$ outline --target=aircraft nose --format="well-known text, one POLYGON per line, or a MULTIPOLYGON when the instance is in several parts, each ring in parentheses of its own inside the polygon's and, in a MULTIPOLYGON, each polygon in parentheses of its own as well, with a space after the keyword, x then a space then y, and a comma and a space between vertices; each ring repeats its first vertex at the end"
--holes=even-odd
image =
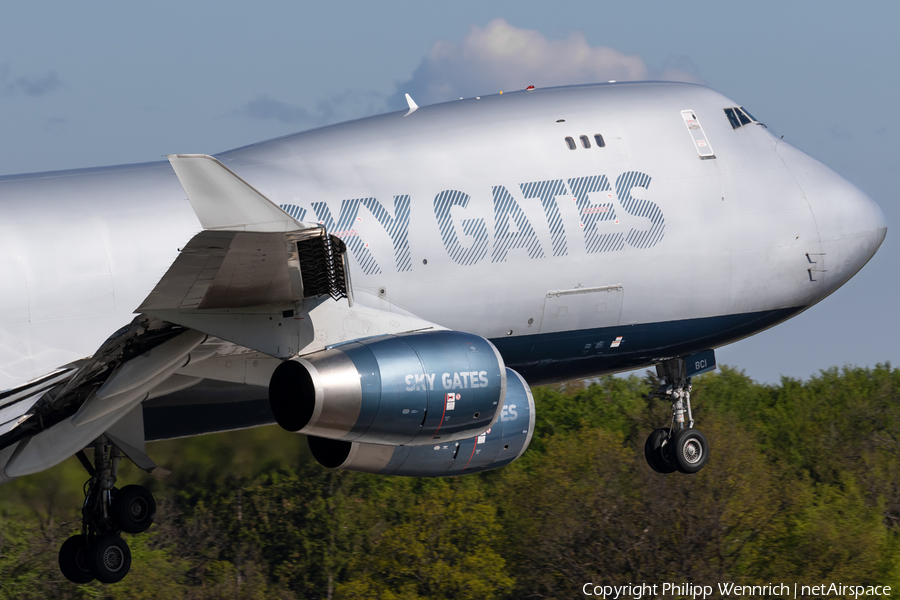
POLYGON ((848 280, 872 258, 886 236, 887 224, 883 211, 876 203, 857 187, 825 165, 786 143, 778 143, 775 148, 806 197, 819 235, 821 258, 823 264, 825 286, 822 290, 822 297, 832 292, 848 280))
POLYGON ((844 283, 865 265, 874 255, 885 238, 887 230, 887 223, 881 207, 873 200, 851 183, 823 165, 812 183, 808 181, 805 190, 810 207, 816 222, 827 271, 826 277, 827 287, 832 290, 844 283))
POLYGON ((876 222, 877 240, 876 249, 882 244, 886 236, 887 228, 887 222, 884 214, 881 208, 877 203, 870 199, 874 211, 876 216, 876 222))

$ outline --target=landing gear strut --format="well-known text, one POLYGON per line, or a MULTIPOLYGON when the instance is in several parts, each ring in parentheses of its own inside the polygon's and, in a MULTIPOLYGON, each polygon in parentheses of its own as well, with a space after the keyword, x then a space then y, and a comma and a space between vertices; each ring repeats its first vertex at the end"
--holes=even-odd
POLYGON ((658 429, 651 433, 645 444, 645 457, 650 467, 655 471, 661 473, 671 473, 675 471, 689 474, 698 472, 705 466, 709 458, 709 446, 703 434, 694 427, 694 421, 691 409, 690 397, 692 389, 691 376, 714 369, 715 359, 712 350, 690 356, 670 359, 656 365, 657 376, 665 382, 657 390, 650 393, 650 399, 657 398, 672 402, 672 416, 669 427, 658 429))
POLYGON ((94 442, 94 464, 92 465, 83 450, 76 454, 91 476, 85 485, 85 499, 82 509, 82 532, 66 540, 59 551, 59 566, 65 577, 75 583, 86 583, 96 579, 103 583, 116 583, 126 576, 131 566, 131 554, 127 544, 120 536, 120 532, 139 533, 145 531, 152 525, 156 511, 155 501, 150 491, 141 486, 129 485, 120 490, 115 487, 119 462, 125 455, 104 434, 94 442))

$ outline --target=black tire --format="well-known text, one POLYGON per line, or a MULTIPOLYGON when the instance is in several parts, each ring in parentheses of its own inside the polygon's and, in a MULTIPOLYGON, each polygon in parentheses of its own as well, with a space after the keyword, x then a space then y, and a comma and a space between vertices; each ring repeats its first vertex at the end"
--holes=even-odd
POLYGON ((90 549, 87 540, 83 535, 79 534, 71 537, 66 540, 60 548, 58 560, 60 569, 63 575, 70 581, 77 584, 82 584, 90 582, 95 578, 89 567, 89 563, 90 549))
POLYGON ((111 515, 117 526, 124 532, 134 534, 141 533, 147 530, 153 523, 156 512, 156 503, 151 492, 141 485, 129 485, 124 487, 116 493, 112 500, 111 515))
POLYGON ((666 474, 676 471, 675 466, 670 463, 666 454, 665 449, 668 444, 667 439, 669 430, 665 427, 652 432, 645 443, 645 457, 648 464, 655 472, 666 474))
POLYGON ((118 536, 110 535, 99 539, 91 546, 88 555, 91 572, 97 580, 103 583, 116 583, 125 577, 130 569, 131 563, 131 555, 129 547, 123 539, 118 536))
POLYGON ((698 472, 707 464, 709 457, 709 449, 707 441, 703 434, 696 429, 686 428, 676 432, 669 450, 669 459, 677 468, 679 472, 690 474, 698 472))

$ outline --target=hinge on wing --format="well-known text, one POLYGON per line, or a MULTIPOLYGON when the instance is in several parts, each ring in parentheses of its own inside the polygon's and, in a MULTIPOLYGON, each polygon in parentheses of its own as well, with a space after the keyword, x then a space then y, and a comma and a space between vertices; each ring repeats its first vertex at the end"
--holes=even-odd
POLYGON ((342 240, 334 235, 329 235, 323 227, 318 235, 297 241, 298 255, 305 298, 328 295, 333 299, 350 298, 346 260, 346 246, 342 240))

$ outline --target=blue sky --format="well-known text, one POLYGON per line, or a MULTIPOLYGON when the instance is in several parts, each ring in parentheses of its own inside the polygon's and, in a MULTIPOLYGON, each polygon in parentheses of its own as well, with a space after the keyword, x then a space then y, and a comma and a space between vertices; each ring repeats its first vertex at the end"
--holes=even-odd
POLYGON ((718 2, 419 2, 158 2, 148 3, 96 2, 87 3, 34 2, 6 5, 0 25, 0 175, 155 160, 170 152, 211 153, 332 122, 403 108, 405 91, 422 104, 508 89, 618 79, 670 78, 702 82, 736 99, 778 135, 837 170, 880 203, 889 221, 888 239, 868 266, 833 296, 787 323, 719 351, 719 361, 738 366, 760 381, 777 381, 781 375, 804 378, 830 365, 900 363, 897 346, 900 215, 896 186, 900 41, 894 30, 900 11, 897 3, 787 2, 724 3, 718 2))

